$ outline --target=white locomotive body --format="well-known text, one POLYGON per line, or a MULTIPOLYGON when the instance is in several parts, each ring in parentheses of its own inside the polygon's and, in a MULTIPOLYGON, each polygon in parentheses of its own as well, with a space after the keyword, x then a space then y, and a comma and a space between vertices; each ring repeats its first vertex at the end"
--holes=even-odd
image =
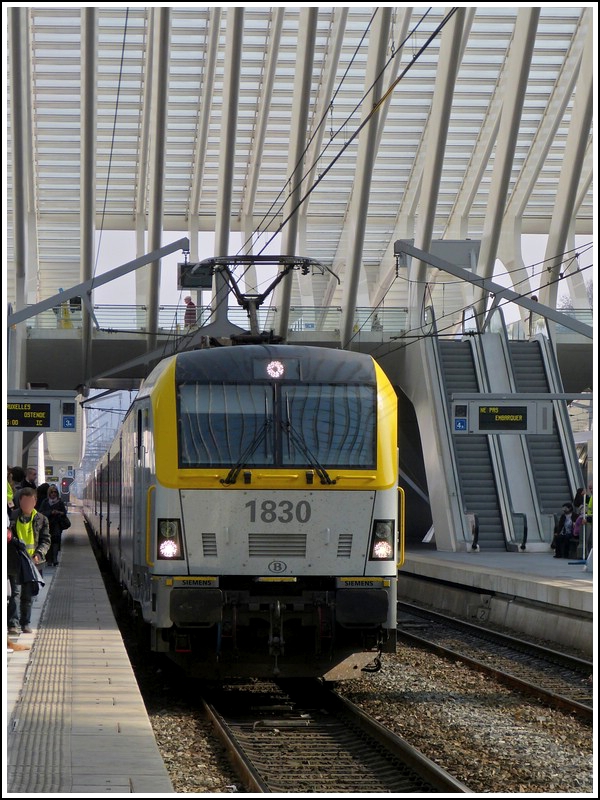
POLYGON ((149 629, 153 650, 166 653, 199 677, 283 677, 320 676, 336 680, 376 666, 381 652, 395 651, 397 571, 403 557, 401 499, 397 487, 396 396, 386 377, 370 356, 324 348, 283 345, 250 345, 188 352, 171 357, 157 366, 142 386, 114 442, 85 490, 84 516, 107 559, 149 629))

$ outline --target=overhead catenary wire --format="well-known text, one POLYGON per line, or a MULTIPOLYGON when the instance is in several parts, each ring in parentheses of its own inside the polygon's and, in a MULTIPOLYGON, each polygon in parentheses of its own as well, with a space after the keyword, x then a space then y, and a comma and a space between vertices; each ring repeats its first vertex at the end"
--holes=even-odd
MULTIPOLYGON (((258 255, 262 254, 269 245, 290 220, 351 144, 365 126, 380 109, 389 96, 409 70, 418 60, 453 16, 457 9, 453 7, 419 49, 413 55, 410 63, 388 88, 381 99, 373 107, 367 116, 350 137, 346 140, 337 154, 330 163, 320 174, 289 214, 280 224, 275 232, 259 251, 258 255)), ((300 179, 299 183, 302 183, 325 153, 335 138, 345 127, 373 90, 395 56, 396 49, 402 48, 415 34, 431 11, 431 6, 421 16, 411 30, 392 52, 382 69, 345 119, 332 134, 329 141, 322 149, 300 179)), ((268 210, 264 215, 258 226, 258 232, 261 236, 260 227, 264 222, 276 219, 276 214, 269 216, 283 192, 286 186, 290 186, 293 177, 301 167, 305 156, 320 127, 325 124, 331 105, 339 92, 362 43, 375 17, 375 11, 359 42, 336 90, 313 134, 310 138, 294 169, 268 210)), ((255 235, 256 231, 244 243, 238 252, 242 252, 255 235)), ((291 194, 291 189, 277 211, 278 214, 291 194)), ((248 267, 242 274, 242 279, 247 271, 248 267)), ((226 299, 221 298, 220 304, 226 299)))
POLYGON ((413 57, 411 61, 387 89, 362 122, 351 135, 337 154, 302 196, 279 225, 277 229, 259 252, 261 254, 281 231, 321 182, 364 128, 379 111, 390 95, 420 57, 448 23, 458 9, 452 8, 413 57))
MULTIPOLYGON (((303 160, 319 130, 327 122, 327 114, 331 111, 336 98, 341 90, 345 80, 377 13, 376 9, 360 39, 341 79, 328 105, 302 153, 290 176, 286 180, 282 188, 258 224, 258 229, 244 243, 240 249, 240 253, 256 234, 262 235, 260 227, 264 222, 268 223, 276 219, 292 192, 290 191, 284 199, 276 212, 271 216, 271 212, 282 195, 285 187, 290 185, 295 174, 302 166, 303 160)), ((330 139, 301 177, 299 183, 303 182, 327 151, 331 144, 360 108, 395 57, 394 51, 372 83, 335 131, 331 131, 330 139)), ((430 7, 420 18, 402 42, 398 42, 398 49, 403 48, 407 41, 413 36, 430 13, 430 7)), ((347 141, 339 155, 350 145, 351 141, 347 141)))
MULTIPOLYGON (((340 92, 345 80, 377 13, 378 9, 375 9, 358 43, 342 77, 334 92, 333 96, 304 149, 290 176, 286 180, 279 192, 259 222, 257 228, 253 233, 242 245, 237 253, 242 253, 246 247, 253 239, 256 234, 262 235, 260 227, 263 223, 267 223, 276 217, 275 213, 271 218, 270 213, 274 208, 284 191, 286 186, 289 186, 298 169, 302 166, 303 160, 312 142, 320 129, 326 122, 328 114, 339 92, 340 92)), ((279 212, 291 193, 291 191, 284 200, 279 208, 279 212)), ((317 163, 324 151, 323 149, 314 163, 317 163)), ((302 182, 306 176, 306 172, 299 181, 302 182)), ((365 96, 364 94, 358 105, 364 100, 365 96)), ((350 119, 352 115, 348 115, 346 120, 350 119)), ((355 108, 351 114, 357 109, 355 108)), ((332 132, 332 139, 334 135, 332 132)))

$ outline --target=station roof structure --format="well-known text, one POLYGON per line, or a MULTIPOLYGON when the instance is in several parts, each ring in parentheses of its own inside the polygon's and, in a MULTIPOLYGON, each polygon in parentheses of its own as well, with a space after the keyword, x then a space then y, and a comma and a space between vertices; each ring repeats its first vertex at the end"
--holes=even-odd
POLYGON ((248 252, 273 252, 273 237, 280 235, 279 252, 301 254, 326 264, 339 280, 328 271, 294 283, 288 302, 306 306, 375 305, 384 298, 406 305, 406 286, 394 279, 394 241, 412 238, 423 250, 432 239, 480 239, 482 261, 499 259, 516 270, 515 279, 526 279, 517 244, 521 233, 559 233, 547 246, 563 253, 575 234, 593 234, 592 56, 595 46, 595 4, 539 7, 304 7, 100 6, 96 8, 44 5, 3 9, 8 48, 5 136, 7 299, 19 306, 41 300, 93 276, 96 235, 109 230, 135 230, 139 248, 122 262, 189 234, 192 260, 230 254, 229 232, 240 231, 248 252), (202 232, 214 235, 214 252, 199 251, 202 232))

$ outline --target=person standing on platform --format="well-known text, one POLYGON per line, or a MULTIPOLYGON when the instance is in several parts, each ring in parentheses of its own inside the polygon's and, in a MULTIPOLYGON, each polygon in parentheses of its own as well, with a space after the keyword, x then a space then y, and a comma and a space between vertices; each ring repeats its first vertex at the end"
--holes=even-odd
POLYGON ((13 498, 12 496, 13 505, 9 514, 11 514, 14 509, 18 507, 18 499, 21 488, 25 479, 25 470, 19 466, 11 467, 12 477, 13 498))
MULTIPOLYGON (((539 317, 534 311, 531 311, 529 315, 528 320, 529 338, 531 338, 535 335, 536 331, 536 323, 539 317)), ((531 296, 531 300, 538 303, 538 298, 535 294, 531 296)))
POLYGON ((16 494, 22 487, 23 482, 25 479, 25 470, 21 467, 17 465, 12 467, 11 470, 12 474, 13 490, 16 494))
POLYGON ((37 470, 32 467, 28 467, 25 471, 25 475, 21 483, 19 492, 15 492, 13 500, 15 504, 15 508, 18 508, 20 493, 23 488, 33 488, 36 494, 36 504, 37 502, 37 470))
POLYGON ((8 466, 7 473, 7 509, 9 515, 15 507, 14 502, 14 482, 12 470, 8 466))
POLYGON ((29 487, 37 490, 37 471, 34 467, 30 467, 26 469, 24 480, 21 483, 21 488, 29 487))
POLYGON ((585 498, 586 516, 591 523, 593 512, 593 484, 591 481, 588 485, 588 492, 585 498))
POLYGON ((571 502, 566 502, 562 508, 562 513, 555 529, 556 536, 555 539, 555 558, 568 558, 571 542, 576 541, 574 528, 577 517, 575 513, 571 502))
POLYGON ((67 518, 67 509, 62 499, 60 499, 58 487, 54 484, 50 484, 48 490, 47 496, 37 509, 48 519, 51 539, 51 545, 48 551, 46 560, 49 566, 58 566, 58 554, 61 549, 61 541, 63 528, 61 524, 61 519, 67 518))
POLYGON ((46 498, 48 493, 49 485, 46 481, 37 487, 36 494, 37 498, 36 505, 36 510, 40 511, 41 505, 46 498))
MULTIPOLYGON (((72 329, 73 327, 71 319, 71 308, 69 300, 65 300, 53 308, 53 310, 57 318, 57 327, 63 329, 72 329)), ((59 293, 64 292, 63 288, 59 288, 59 293)))
POLYGON ((377 332, 383 331, 383 325, 379 317, 378 313, 375 313, 374 317, 373 317, 371 329, 372 331, 377 332))
POLYGON ((186 296, 184 299, 186 306, 184 317, 184 326, 188 329, 195 326, 197 322, 197 307, 193 301, 191 296, 186 296))
POLYGON ((585 494, 583 488, 578 488, 572 502, 575 513, 579 515, 582 513, 585 501, 585 494))
MULTIPOLYGON (((10 653, 18 651, 25 651, 30 649, 30 645, 24 645, 13 642, 7 635, 7 652, 10 653)), ((10 547, 11 547, 12 533, 10 526, 10 521, 7 517, 7 554, 10 547)), ((11 591, 10 582, 7 578, 7 604, 10 603, 11 591)))
POLYGON ((41 567, 51 543, 51 539, 48 518, 35 510, 36 492, 32 487, 24 487, 19 494, 19 508, 13 513, 10 526, 12 534, 11 547, 7 554, 7 572, 10 583, 11 595, 9 601, 8 618, 9 634, 18 634, 20 626, 22 633, 33 633, 30 624, 34 591, 39 589, 32 581, 22 582, 22 570, 18 548, 25 549, 29 557, 37 567, 41 567))
POLYGON ((586 552, 591 552, 593 544, 592 534, 593 530, 593 483, 589 481, 588 488, 588 492, 585 498, 585 523, 584 527, 586 540, 586 552))

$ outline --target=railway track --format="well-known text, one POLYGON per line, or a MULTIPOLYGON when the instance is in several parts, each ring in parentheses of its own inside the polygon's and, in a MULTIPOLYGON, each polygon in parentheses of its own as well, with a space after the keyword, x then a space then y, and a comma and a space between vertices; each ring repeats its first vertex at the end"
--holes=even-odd
POLYGON ((536 696, 551 706, 575 714, 583 719, 591 720, 593 716, 593 689, 591 681, 593 666, 590 662, 503 634, 429 610, 405 603, 398 603, 398 631, 400 638, 430 649, 442 655, 460 660, 528 694, 536 696))
POLYGON ((222 687, 204 705, 247 791, 263 793, 437 793, 469 793, 469 789, 397 736, 388 731, 354 705, 317 682, 297 681, 222 687))

